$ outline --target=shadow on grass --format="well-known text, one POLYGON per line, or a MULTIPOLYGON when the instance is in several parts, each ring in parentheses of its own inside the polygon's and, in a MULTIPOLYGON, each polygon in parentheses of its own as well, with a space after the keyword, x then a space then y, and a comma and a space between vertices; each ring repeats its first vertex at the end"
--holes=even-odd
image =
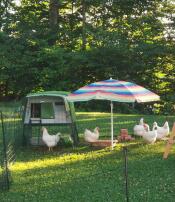
MULTIPOLYGON (((46 158, 50 158, 49 159, 61 156, 67 155, 78 154, 82 154, 86 155, 86 154, 95 152, 97 153, 110 152, 112 148, 108 147, 104 148, 105 147, 95 147, 91 146, 82 139, 81 140, 78 146, 74 147, 71 146, 73 145, 60 145, 56 147, 53 148, 53 151, 48 151, 48 147, 44 146, 38 147, 24 147, 20 148, 16 151, 17 153, 17 161, 20 162, 26 162, 34 160, 42 160, 46 158)), ((132 150, 133 154, 135 149, 137 153, 142 153, 146 150, 149 155, 156 152, 154 149, 156 146, 162 146, 162 149, 165 145, 166 144, 163 142, 157 142, 157 143, 153 145, 149 145, 144 142, 141 138, 136 138, 134 141, 128 142, 117 143, 116 147, 114 152, 118 152, 123 149, 122 148, 123 146, 127 146, 128 147, 128 151, 132 150), (149 148, 151 148, 150 152, 149 153, 149 148)))

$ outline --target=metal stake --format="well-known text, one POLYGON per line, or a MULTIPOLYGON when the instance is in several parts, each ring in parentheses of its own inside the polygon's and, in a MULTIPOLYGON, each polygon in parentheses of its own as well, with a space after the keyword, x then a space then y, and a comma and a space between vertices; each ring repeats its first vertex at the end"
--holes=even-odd
POLYGON ((0 112, 1 116, 2 131, 3 137, 3 144, 4 148, 3 146, 4 157, 5 169, 6 175, 5 173, 6 181, 7 188, 9 191, 9 182, 8 169, 7 154, 6 142, 5 133, 4 125, 2 112, 0 112))
POLYGON ((113 135, 114 131, 113 126, 113 103, 112 100, 110 106, 111 104, 111 147, 113 151, 113 135))
POLYGON ((127 152, 128 150, 126 146, 123 147, 124 157, 124 162, 125 170, 124 168, 125 180, 125 189, 126 201, 129 202, 129 198, 128 185, 128 169, 127 160, 128 162, 127 156, 127 152))

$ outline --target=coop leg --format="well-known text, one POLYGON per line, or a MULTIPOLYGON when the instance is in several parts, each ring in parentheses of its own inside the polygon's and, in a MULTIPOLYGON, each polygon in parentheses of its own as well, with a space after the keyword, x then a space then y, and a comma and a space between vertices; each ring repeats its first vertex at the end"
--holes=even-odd
POLYGON ((78 133, 75 123, 72 123, 71 128, 71 138, 72 136, 74 146, 76 146, 78 143, 79 142, 78 133))
POLYGON ((23 123, 23 140, 22 145, 25 146, 27 145, 27 142, 25 134, 26 135, 25 133, 26 127, 23 123))

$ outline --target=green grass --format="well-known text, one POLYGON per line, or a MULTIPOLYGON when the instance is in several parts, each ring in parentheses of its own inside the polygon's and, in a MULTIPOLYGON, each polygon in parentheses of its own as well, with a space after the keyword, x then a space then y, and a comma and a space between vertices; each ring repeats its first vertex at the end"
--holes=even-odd
POLYGON ((14 111, 19 110, 21 105, 20 106, 20 102, 8 102, 8 104, 5 102, 1 102, 0 105, 0 111, 4 112, 6 115, 12 115, 14 111))
MULTIPOLYGON (((106 137, 110 138, 111 133, 110 129, 111 125, 110 113, 88 112, 80 112, 78 114, 77 112, 77 117, 79 136, 83 136, 84 130, 85 128, 94 129, 97 125, 100 129, 100 136, 102 137, 106 137)), ((120 114, 114 114, 114 136, 118 136, 121 128, 127 128, 130 134, 132 135, 133 133, 133 126, 138 123, 141 117, 143 117, 145 122, 149 124, 151 128, 154 121, 157 121, 158 125, 162 126, 166 119, 169 123, 170 127, 172 127, 174 120, 174 116, 170 116, 150 115, 138 115, 132 114, 134 115, 120 114)))
MULTIPOLYGON (((45 202, 50 201, 69 202, 73 201, 78 202, 120 202, 125 201, 124 166, 124 161, 122 148, 123 144, 118 144, 112 152, 109 148, 103 149, 96 149, 86 146, 81 145, 76 148, 62 146, 51 153, 41 148, 36 149, 24 148, 17 150, 17 156, 16 163, 11 166, 13 181, 9 192, 4 192, 0 193, 0 201, 20 202, 27 201, 41 201, 45 202)), ((137 139, 133 142, 128 144, 128 167, 129 189, 129 195, 130 201, 137 202, 165 202, 174 202, 175 193, 174 189, 175 185, 175 148, 173 148, 167 160, 162 160, 162 154, 166 143, 161 141, 153 145, 146 145, 141 139, 137 139)), ((78 128, 81 138, 85 128, 92 129, 99 125, 100 129, 101 138, 110 137, 110 113, 77 113, 77 118, 78 128)), ((120 128, 127 127, 131 135, 133 125, 144 115, 132 115, 114 114, 114 135, 118 135, 120 128)), ((153 116, 144 116, 145 121, 150 124, 155 120, 161 125, 167 118, 171 127, 175 117, 153 116)))

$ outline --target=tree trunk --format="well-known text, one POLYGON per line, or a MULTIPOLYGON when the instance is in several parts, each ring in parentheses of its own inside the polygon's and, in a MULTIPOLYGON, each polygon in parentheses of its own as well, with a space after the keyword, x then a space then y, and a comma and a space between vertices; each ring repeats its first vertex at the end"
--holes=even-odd
POLYGON ((50 0, 49 12, 49 16, 50 30, 50 34, 51 34, 49 42, 50 45, 54 45, 57 39, 58 31, 58 24, 59 8, 59 0, 50 0))
POLYGON ((8 14, 10 9, 10 4, 9 0, 1 0, 0 3, 0 29, 3 29, 3 21, 7 19, 8 18, 8 14))
POLYGON ((87 44, 86 37, 86 5, 84 0, 82 0, 82 49, 85 50, 86 50, 86 42, 87 44))

